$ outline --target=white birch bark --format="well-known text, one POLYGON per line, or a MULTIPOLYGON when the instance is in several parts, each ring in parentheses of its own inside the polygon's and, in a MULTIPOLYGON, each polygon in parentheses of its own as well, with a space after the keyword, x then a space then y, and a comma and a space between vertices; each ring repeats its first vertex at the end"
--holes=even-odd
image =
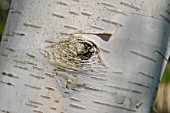
POLYGON ((0 111, 6 113, 95 113, 149 113, 155 99, 158 85, 169 55, 168 49, 170 31, 170 0, 142 0, 138 1, 132 0, 89 0, 13 0, 1 44, 0 52, 0 111), (81 54, 84 44, 95 47, 90 49, 93 57, 89 57, 90 59, 85 59, 81 62, 80 52, 81 54), (66 41, 68 43, 63 45, 66 41))

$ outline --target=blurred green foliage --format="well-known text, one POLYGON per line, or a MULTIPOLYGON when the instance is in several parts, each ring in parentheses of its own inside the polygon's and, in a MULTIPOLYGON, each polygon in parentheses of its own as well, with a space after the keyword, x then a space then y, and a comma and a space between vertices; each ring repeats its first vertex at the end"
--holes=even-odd
POLYGON ((1 39, 4 27, 5 23, 6 22, 0 21, 0 39, 1 39))
POLYGON ((164 72, 164 74, 161 81, 163 83, 169 83, 170 81, 170 70, 166 68, 164 72))
POLYGON ((10 6, 11 0, 0 0, 0 39, 1 39, 4 27, 6 20, 8 12, 10 6))

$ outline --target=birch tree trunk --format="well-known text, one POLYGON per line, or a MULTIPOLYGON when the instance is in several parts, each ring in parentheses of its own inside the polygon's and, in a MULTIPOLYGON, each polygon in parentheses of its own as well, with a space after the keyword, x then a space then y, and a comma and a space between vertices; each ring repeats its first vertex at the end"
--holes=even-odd
POLYGON ((0 111, 3 113, 134 113, 150 113, 150 111, 155 99, 160 79, 166 65, 169 54, 170 18, 170 0, 142 0, 138 1, 132 0, 82 0, 13 0, 10 10, 4 34, 2 39, 0 51, 0 111))

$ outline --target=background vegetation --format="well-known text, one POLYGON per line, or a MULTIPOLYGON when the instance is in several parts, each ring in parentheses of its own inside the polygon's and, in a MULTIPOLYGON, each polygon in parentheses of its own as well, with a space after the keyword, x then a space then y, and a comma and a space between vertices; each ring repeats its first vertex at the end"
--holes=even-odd
POLYGON ((5 24, 8 13, 9 8, 11 1, 12 0, 0 0, 0 39, 1 39, 3 31, 5 24))

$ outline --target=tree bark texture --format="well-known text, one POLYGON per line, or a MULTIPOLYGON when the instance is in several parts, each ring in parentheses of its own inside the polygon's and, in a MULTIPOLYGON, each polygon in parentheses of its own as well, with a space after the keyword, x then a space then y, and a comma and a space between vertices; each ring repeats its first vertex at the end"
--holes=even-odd
POLYGON ((169 56, 170 17, 170 1, 168 0, 89 0, 13 0, 1 44, 0 51, 0 111, 6 113, 95 113, 149 113, 155 99, 160 79, 163 72, 169 56))

